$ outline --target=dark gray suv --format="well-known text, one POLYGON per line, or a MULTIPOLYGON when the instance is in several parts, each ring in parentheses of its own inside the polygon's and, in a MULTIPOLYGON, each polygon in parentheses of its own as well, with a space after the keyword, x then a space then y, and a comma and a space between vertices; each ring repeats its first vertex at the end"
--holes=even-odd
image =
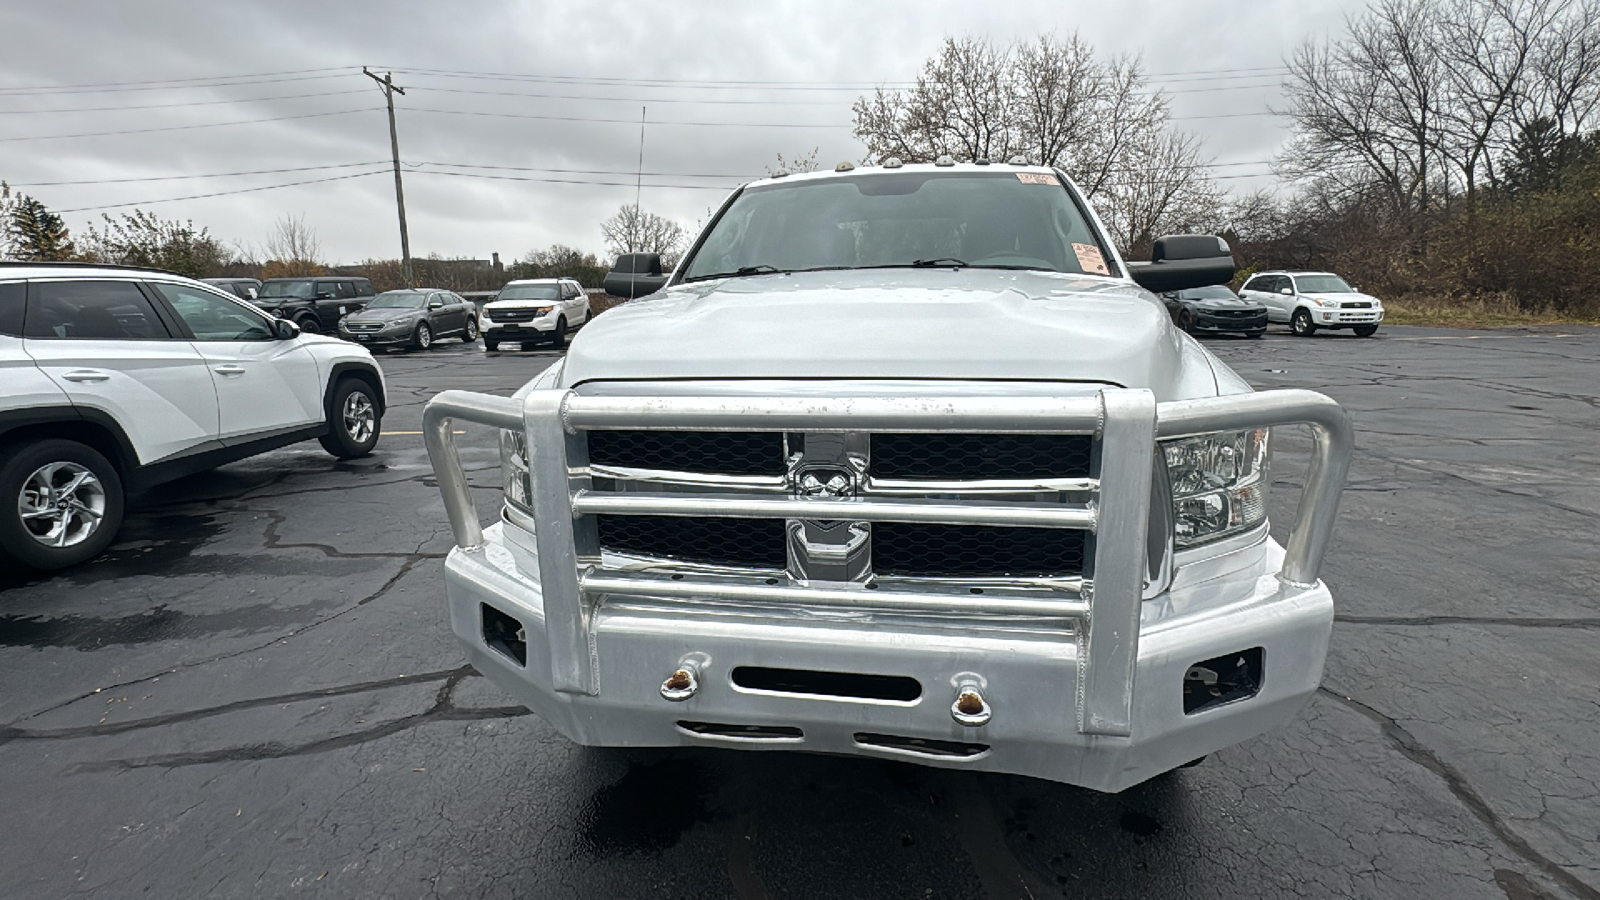
POLYGON ((332 333, 345 315, 362 309, 372 298, 374 293, 370 280, 364 277, 338 276, 272 278, 264 281, 254 303, 277 317, 292 320, 306 333, 332 333))

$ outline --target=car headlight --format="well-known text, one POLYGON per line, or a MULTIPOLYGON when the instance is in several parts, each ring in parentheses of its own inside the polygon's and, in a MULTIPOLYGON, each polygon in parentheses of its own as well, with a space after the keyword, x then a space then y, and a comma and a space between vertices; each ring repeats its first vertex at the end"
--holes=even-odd
POLYGON ((500 450, 504 496, 507 503, 529 515, 533 514, 528 450, 525 431, 502 429, 500 436, 500 450))
POLYGON ((1268 428, 1242 431, 1218 433, 1163 442, 1162 448, 1168 471, 1174 513, 1174 544, 1179 550, 1249 530, 1265 520, 1270 454, 1268 428))

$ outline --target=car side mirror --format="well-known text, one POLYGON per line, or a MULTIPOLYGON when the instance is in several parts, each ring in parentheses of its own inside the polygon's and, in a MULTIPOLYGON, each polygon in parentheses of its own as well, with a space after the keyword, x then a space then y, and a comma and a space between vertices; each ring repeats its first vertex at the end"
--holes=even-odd
POLYGON ((429 301, 428 306, 429 309, 437 309, 442 308, 445 304, 441 301, 436 299, 429 301))
POLYGON ((1236 266, 1229 247, 1225 240, 1213 235, 1171 235, 1157 239, 1153 245, 1151 261, 1147 263, 1128 263, 1129 275, 1139 285, 1154 293, 1174 292, 1186 289, 1227 284, 1236 274, 1236 266))
POLYGON ((291 321, 286 319, 275 319, 271 326, 273 335, 280 340, 290 340, 300 335, 301 331, 298 325, 291 321))
POLYGON ((1287 288, 1280 288, 1279 291, 1280 294, 1290 296, 1294 295, 1294 289, 1285 287, 1287 288))
POLYGON ((629 253, 618 256, 614 265, 604 278, 603 286, 608 294, 628 299, 633 299, 657 292, 665 287, 669 275, 664 274, 660 254, 652 253, 629 253))

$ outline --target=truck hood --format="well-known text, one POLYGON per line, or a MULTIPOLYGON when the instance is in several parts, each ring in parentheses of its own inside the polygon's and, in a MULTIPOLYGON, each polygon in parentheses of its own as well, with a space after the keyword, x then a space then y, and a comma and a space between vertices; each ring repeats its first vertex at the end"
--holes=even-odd
POLYGON ((1059 273, 972 269, 884 269, 761 275, 681 285, 613 309, 594 319, 571 343, 560 379, 565 387, 592 381, 674 379, 925 379, 1083 381, 1152 389, 1160 401, 1215 395, 1219 390, 1210 355, 1176 331, 1160 301, 1133 284, 1059 273))

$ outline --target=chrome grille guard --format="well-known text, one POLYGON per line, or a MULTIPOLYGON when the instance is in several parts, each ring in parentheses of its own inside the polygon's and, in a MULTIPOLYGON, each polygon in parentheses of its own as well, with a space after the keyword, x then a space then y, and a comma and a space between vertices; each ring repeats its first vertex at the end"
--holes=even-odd
POLYGON ((1078 646, 1078 730, 1084 734, 1129 735, 1141 606, 1147 572, 1146 541, 1156 440, 1225 431, 1302 424, 1314 432, 1313 452, 1279 577, 1291 586, 1314 585, 1331 533, 1353 449, 1353 430, 1344 409, 1323 394, 1305 390, 1281 390, 1157 404, 1149 390, 1109 388, 1088 397, 839 397, 587 397, 562 389, 532 391, 523 401, 453 390, 435 396, 424 411, 424 435, 457 546, 473 550, 484 538, 450 428, 456 420, 526 433, 549 660, 555 689, 569 693, 598 695, 598 668, 591 624, 602 595, 620 595, 991 616, 1033 616, 1073 620, 1078 646), (600 430, 1094 434, 1101 448, 1098 477, 1080 481, 1091 499, 1082 505, 878 498, 831 499, 595 491, 590 481, 585 431, 600 430), (625 515, 741 517, 1043 527, 1086 530, 1092 537, 1091 567, 1080 591, 970 593, 951 590, 872 589, 863 584, 771 584, 772 579, 656 577, 601 568, 594 516, 625 515))

